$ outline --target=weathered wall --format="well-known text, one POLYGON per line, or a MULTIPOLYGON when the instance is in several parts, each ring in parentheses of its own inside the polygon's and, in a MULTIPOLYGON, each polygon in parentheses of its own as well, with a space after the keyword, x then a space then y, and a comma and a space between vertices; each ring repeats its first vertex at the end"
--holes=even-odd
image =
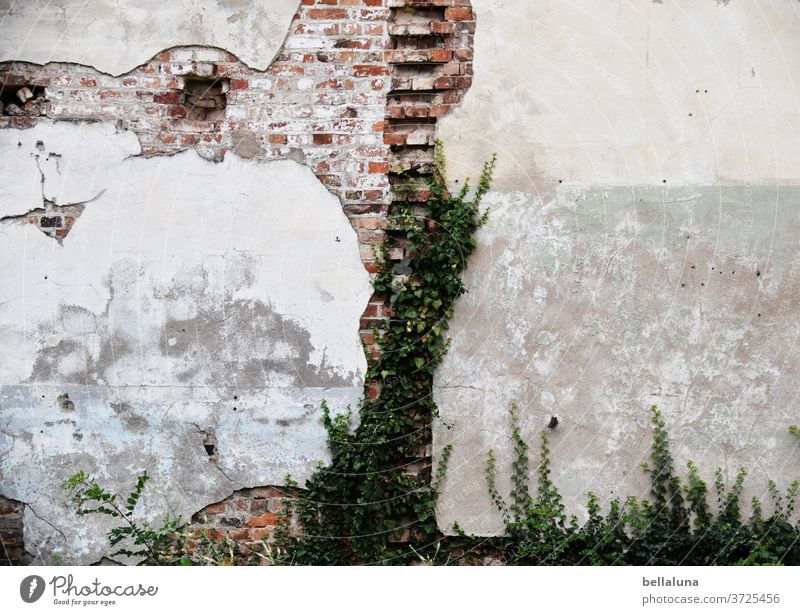
MULTIPOLYGON (((494 189, 486 198, 493 211, 466 279, 472 291, 456 306, 451 352, 438 375, 435 396, 449 429, 437 424, 433 448, 456 444, 438 517, 445 531, 456 519, 466 531, 491 535, 503 530, 487 496, 483 472, 487 449, 497 450, 503 491, 510 471, 508 406, 516 401, 530 440, 553 414, 561 421, 552 434, 555 478, 578 514, 590 488, 604 498, 647 493, 640 467, 649 443, 648 406, 655 402, 665 411, 679 462, 694 459, 707 476, 720 464, 730 477, 740 463, 750 468, 750 494, 762 494, 767 476, 788 484, 797 451, 785 428, 795 416, 793 386, 800 364, 794 354, 798 178, 797 97, 799 22, 792 2, 642 1, 580 3, 477 0, 476 81, 471 92, 474 17, 468 0, 309 0, 289 2, 151 3, 122 1, 65 4, 33 16, 40 3, 0 3, 0 152, 0 329, 0 525, 8 553, 25 557, 18 534, 24 514, 25 550, 46 563, 56 554, 87 564, 105 554, 102 525, 79 525, 64 508, 57 481, 83 467, 120 492, 145 468, 160 488, 146 503, 151 515, 170 505, 205 528, 235 530, 243 541, 268 537, 285 471, 301 480, 326 452, 318 409, 323 398, 339 409, 361 395, 366 360, 358 338, 375 352, 370 324, 390 314, 383 297, 370 297, 367 272, 375 272, 371 243, 382 241, 389 204, 409 196, 393 188, 429 171, 437 122, 457 106, 440 127, 454 177, 472 174, 494 150, 500 155, 494 189), (20 87, 31 87, 34 100, 17 105, 13 98, 20 87), (204 82, 217 89, 201 106, 195 94, 204 82)), ((408 466, 428 466, 426 450, 408 466)))
MULTIPOLYGON (((461 100, 471 81, 473 16, 467 0, 304 0, 300 2, 181 2, 153 9, 147 2, 48 5, 7 3, 0 25, 0 132, 2 136, 0 230, 24 250, 9 252, 0 269, 23 293, 9 293, 2 326, 26 352, 8 356, 2 372, 6 392, 0 410, 11 426, 3 441, 0 492, 10 498, 0 520, 11 561, 24 559, 21 512, 25 517, 25 549, 41 561, 94 561, 102 554, 102 525, 75 530, 57 487, 58 480, 83 465, 115 489, 124 490, 141 469, 156 471, 152 485, 169 486, 174 504, 198 526, 245 543, 269 536, 279 498, 273 488, 288 470, 302 481, 312 461, 326 456, 318 406, 324 397, 337 409, 357 398, 363 384, 365 359, 377 352, 371 326, 391 314, 383 296, 367 297, 367 274, 376 272, 373 244, 382 241, 389 204, 408 195, 394 187, 431 170, 435 123, 461 100), (25 454, 33 455, 39 465, 23 464, 25 454), (109 450, 95 457, 99 442, 109 450)), ((430 447, 423 447, 416 465, 430 467, 430 447)), ((147 509, 155 514, 167 501, 157 497, 147 509)), ((403 259, 402 246, 390 258, 403 259)))
MULTIPOLYGON (((369 323, 378 310, 370 305, 371 242, 379 241, 389 193, 382 129, 388 83, 383 55, 388 13, 379 1, 367 0, 334 8, 326 2, 238 3, 236 9, 272 31, 267 38, 212 24, 229 19, 233 4, 176 3, 188 12, 148 37, 101 37, 107 48, 75 56, 75 41, 52 39, 50 25, 61 19, 55 6, 41 15, 36 44, 58 52, 42 55, 19 37, 30 9, 14 3, 2 20, 3 60, 55 61, 42 66, 22 61, 0 65, 3 101, 0 116, 0 211, 2 363, 0 367, 0 493, 12 500, 1 522, 15 538, 10 553, 21 551, 15 515, 24 510, 24 549, 39 561, 92 562, 109 553, 100 519, 78 518, 65 507, 58 481, 80 468, 96 474, 110 488, 124 493, 138 472, 147 469, 156 489, 147 502, 147 513, 158 517, 169 507, 186 517, 247 487, 282 483, 287 471, 301 481, 328 452, 319 406, 324 398, 335 412, 357 401, 363 391, 366 359, 359 334, 370 343, 369 323), (202 117, 190 97, 192 83, 199 81, 227 90, 211 116, 202 117), (35 109, 13 99, 22 86, 36 92, 35 109), (209 35, 233 37, 227 50, 202 45, 229 45, 209 35), (101 62, 125 58, 116 69, 101 62), (198 29, 175 27, 186 19, 198 29), (97 71, 127 72, 114 78, 97 71)), ((86 26, 145 27, 139 3, 119 2, 123 13, 105 16, 75 9, 71 19, 86 26)))
POLYGON ((588 489, 602 497, 647 496, 648 484, 640 468, 650 447, 649 405, 656 404, 664 411, 679 466, 694 459, 707 480, 719 465, 730 479, 741 464, 749 470, 747 495, 765 496, 768 477, 784 487, 797 476, 797 446, 786 427, 797 419, 796 382, 800 376, 798 283, 799 124, 800 26, 796 2, 603 0, 578 4, 556 0, 476 0, 475 81, 462 106, 440 125, 454 177, 470 173, 495 151, 499 154, 496 182, 486 201, 492 211, 465 279, 471 292, 458 302, 451 331, 454 344, 437 376, 435 396, 448 429, 439 424, 434 437, 435 454, 447 443, 455 444, 437 522, 447 531, 455 520, 469 533, 498 534, 503 525, 487 494, 484 472, 487 450, 497 451, 501 492, 508 493, 511 455, 508 407, 517 402, 524 432, 534 449, 538 433, 554 414, 560 422, 551 435, 554 476, 571 512, 582 513, 588 489))

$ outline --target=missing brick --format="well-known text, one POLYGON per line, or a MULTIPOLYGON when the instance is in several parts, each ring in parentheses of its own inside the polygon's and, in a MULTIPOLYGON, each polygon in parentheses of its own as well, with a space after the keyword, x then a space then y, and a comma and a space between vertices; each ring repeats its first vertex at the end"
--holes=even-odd
POLYGON ((5 116, 42 116, 46 115, 47 107, 47 101, 44 87, 28 85, 0 85, 0 115, 5 116))
POLYGON ((218 78, 207 78, 192 76, 186 78, 184 88, 184 105, 187 111, 186 119, 202 121, 216 121, 224 117, 230 83, 228 79, 218 78))
POLYGON ((216 438, 213 432, 208 431, 198 428, 201 437, 204 450, 210 462, 216 465, 218 461, 218 456, 216 447, 217 443, 216 438))

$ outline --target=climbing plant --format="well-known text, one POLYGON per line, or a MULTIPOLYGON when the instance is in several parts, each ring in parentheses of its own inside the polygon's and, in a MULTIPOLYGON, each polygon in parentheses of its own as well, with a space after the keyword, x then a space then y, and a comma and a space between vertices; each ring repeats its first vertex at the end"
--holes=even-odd
MULTIPOLYGON (((359 407, 358 425, 353 431, 349 414, 334 416, 324 407, 324 420, 329 436, 332 462, 319 468, 289 505, 299 521, 302 537, 292 537, 282 530, 280 549, 298 563, 321 564, 403 564, 413 559, 434 557, 436 532, 434 508, 451 449, 443 450, 436 475, 414 461, 424 456, 421 449, 431 441, 431 423, 437 412, 431 393, 433 374, 450 345, 446 333, 455 300, 467 290, 460 276, 476 246, 474 233, 486 220, 487 213, 480 210, 480 203, 489 188, 496 158, 485 163, 474 191, 466 181, 457 193, 448 192, 442 145, 437 144, 432 172, 424 179, 425 205, 412 197, 394 205, 389 220, 389 239, 377 249, 378 271, 374 284, 375 291, 387 298, 392 314, 383 326, 373 329, 381 355, 370 365, 366 379, 378 394, 366 398, 359 407), (390 250, 401 247, 405 256, 400 266, 389 259, 390 250)), ((406 189, 406 197, 413 196, 415 189, 406 189)))
POLYGON ((650 410, 653 435, 649 462, 642 465, 651 482, 649 499, 628 498, 623 502, 613 499, 604 517, 595 494, 588 493, 587 520, 581 525, 574 516, 567 520, 558 490, 550 476, 550 454, 546 431, 540 434, 540 462, 537 469, 538 497, 529 493, 527 445, 521 435, 516 407, 512 407, 511 426, 514 455, 511 477, 512 518, 496 484, 497 461, 493 451, 489 451, 486 468, 489 495, 506 521, 507 536, 488 545, 488 550, 501 553, 511 563, 561 565, 600 564, 661 565, 800 564, 800 524, 791 524, 800 484, 794 480, 784 495, 771 480, 768 489, 772 505, 772 514, 765 517, 760 500, 753 498, 751 518, 743 520, 740 501, 747 472, 740 468, 731 486, 726 485, 721 468, 716 471, 714 485, 716 500, 713 512, 708 500, 708 489, 694 463, 689 461, 684 482, 676 473, 665 422, 659 410, 654 405, 650 410))
MULTIPOLYGON (((432 172, 422 179, 426 199, 409 198, 420 190, 419 177, 409 180, 406 199, 392 206, 387 241, 376 248, 378 267, 374 289, 386 298, 392 316, 373 330, 380 353, 371 361, 367 375, 367 395, 358 407, 357 427, 350 412, 334 415, 325 404, 321 405, 332 461, 320 464, 303 486, 286 476, 282 509, 271 540, 258 554, 227 541, 218 542, 188 533, 181 519, 168 519, 158 528, 137 522, 133 513, 148 476, 143 474, 124 505, 81 472, 65 483, 79 514, 104 514, 122 522, 108 537, 128 555, 145 558, 148 563, 257 563, 266 559, 275 564, 453 564, 465 559, 476 563, 492 557, 510 563, 559 565, 800 564, 800 525, 792 523, 799 486, 796 480, 783 494, 772 481, 768 486, 772 512, 766 516, 761 502, 753 497, 751 517, 743 519, 740 502, 747 473, 742 468, 729 486, 720 470, 716 471, 712 495, 698 468, 690 461, 683 480, 676 471, 664 418, 655 406, 650 410, 653 439, 649 459, 642 467, 651 482, 649 498, 614 499, 604 512, 596 494, 588 493, 585 522, 567 514, 559 491, 552 477, 548 431, 540 434, 535 490, 531 490, 529 447, 522 434, 520 413, 513 405, 510 416, 513 457, 508 504, 497 485, 498 464, 494 451, 488 451, 485 475, 490 498, 500 512, 506 528, 505 537, 485 539, 467 535, 454 523, 455 536, 445 537, 438 532, 434 512, 452 449, 444 447, 435 474, 423 463, 437 409, 431 395, 433 376, 449 347, 447 330, 456 299, 466 292, 461 276, 476 245, 474 234, 488 219, 480 204, 490 186, 496 158, 486 163, 473 190, 467 181, 456 194, 448 192, 442 145, 437 144, 432 172), (388 257, 399 249, 404 253, 400 263, 388 257)), ((800 429, 793 425, 789 430, 800 439, 800 429)))

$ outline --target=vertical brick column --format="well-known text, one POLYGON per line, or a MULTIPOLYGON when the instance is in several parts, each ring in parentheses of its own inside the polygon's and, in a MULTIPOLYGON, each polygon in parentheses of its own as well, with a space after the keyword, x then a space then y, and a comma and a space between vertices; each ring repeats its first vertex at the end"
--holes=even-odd
MULTIPOLYGON (((433 172, 436 122, 462 100, 472 81, 473 38, 476 24, 469 0, 387 0, 392 13, 389 26, 390 46, 385 53, 386 62, 391 66, 392 81, 387 103, 387 115, 384 142, 391 148, 389 175, 393 203, 411 201, 417 203, 419 215, 426 215, 425 202, 428 198, 427 181, 433 172)), ((432 417, 428 416, 417 428, 428 435, 428 441, 408 460, 407 472, 423 480, 430 481, 432 446, 430 439, 432 417)), ((398 261, 404 257, 403 237, 395 237, 397 248, 390 256, 398 261)))

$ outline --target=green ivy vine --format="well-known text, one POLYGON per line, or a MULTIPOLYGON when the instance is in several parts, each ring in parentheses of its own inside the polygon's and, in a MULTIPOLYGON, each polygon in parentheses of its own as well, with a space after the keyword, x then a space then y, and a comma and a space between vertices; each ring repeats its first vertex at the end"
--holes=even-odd
POLYGON ((378 271, 373 288, 387 299, 392 314, 383 327, 373 329, 381 355, 368 367, 367 383, 377 387, 377 397, 364 399, 360 406, 358 427, 352 432, 350 415, 333 416, 323 407, 325 425, 328 431, 332 460, 329 466, 320 467, 300 491, 292 481, 286 483, 298 497, 286 497, 280 549, 294 563, 321 564, 402 564, 420 557, 429 557, 438 547, 434 508, 451 449, 444 449, 436 476, 430 477, 430 468, 419 468, 415 460, 424 457, 420 450, 431 441, 431 423, 438 413, 431 394, 433 375, 448 348, 447 328, 455 300, 466 291, 460 276, 476 246, 474 232, 486 221, 487 213, 480 210, 480 202, 489 188, 496 158, 486 162, 473 192, 467 180, 456 195, 448 191, 441 143, 436 145, 433 172, 425 179, 427 196, 424 206, 410 198, 394 205, 389 220, 389 239, 377 249, 378 271), (293 538, 287 528, 289 515, 297 515, 302 536, 293 538), (405 256, 400 266, 388 259, 391 248, 401 247, 405 256))
MULTIPOLYGON (((641 464, 651 483, 649 500, 630 497, 623 502, 618 499, 611 501, 607 514, 603 515, 596 495, 589 493, 587 507, 588 519, 581 525, 574 516, 567 519, 559 492, 550 475, 550 455, 547 432, 540 433, 540 462, 537 469, 538 493, 534 498, 529 492, 528 447, 521 435, 516 407, 512 407, 511 424, 514 459, 512 466, 511 515, 496 485, 496 458, 492 450, 487 456, 486 475, 489 494, 506 521, 506 537, 482 543, 479 550, 486 554, 500 554, 507 563, 550 565, 800 565, 800 523, 791 524, 800 484, 795 480, 783 494, 772 480, 767 484, 773 511, 766 517, 759 499, 753 497, 751 517, 743 520, 741 498, 747 472, 740 468, 731 486, 727 486, 720 468, 715 473, 714 490, 716 494, 715 513, 708 502, 709 492, 694 463, 689 460, 685 481, 676 473, 665 422, 660 411, 654 405, 650 411, 653 436, 649 462, 641 464)), ((797 436, 797 427, 790 431, 797 436)))

